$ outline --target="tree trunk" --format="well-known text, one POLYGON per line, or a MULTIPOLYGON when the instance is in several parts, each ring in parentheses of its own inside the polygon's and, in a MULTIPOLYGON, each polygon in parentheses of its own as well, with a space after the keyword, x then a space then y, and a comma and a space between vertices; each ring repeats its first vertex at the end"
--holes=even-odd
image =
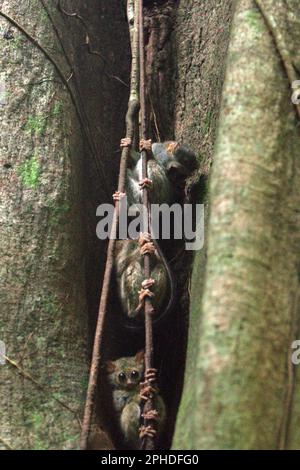
MULTIPOLYGON (((86 350, 87 313, 83 252, 84 248, 81 168, 82 141, 69 95, 53 67, 41 52, 16 28, 12 28, 12 39, 1 38, 1 80, 5 90, 5 101, 1 111, 1 256, 1 338, 6 344, 7 365, 1 366, 1 415, 0 446, 17 449, 32 449, 75 448, 80 431, 78 419, 81 413, 88 366, 86 350)), ((40 1, 20 2, 10 0, 0 2, 1 10, 14 17, 58 59, 57 42, 40 1)), ((8 32, 10 24, 1 17, 1 32, 8 32)), ((65 78, 71 73, 66 66, 62 68, 65 78)))
MULTIPOLYGON (((209 245, 196 254, 192 282, 192 301, 185 386, 176 428, 174 448, 186 449, 213 448, 299 448, 298 380, 290 362, 291 344, 298 331, 299 215, 299 165, 296 152, 299 145, 299 129, 284 66, 288 54, 299 69, 299 7, 297 1, 262 2, 271 24, 280 35, 280 48, 253 0, 161 0, 157 2, 145 0, 145 23, 150 126, 149 135, 154 140, 181 139, 199 155, 201 172, 207 174, 211 165, 219 113, 233 8, 237 4, 234 21, 210 193, 208 234, 209 245)), ((40 50, 16 25, 10 30, 9 22, 0 17, 2 70, 0 76, 1 130, 1 242, 1 298, 0 339, 6 343, 6 365, 0 366, 1 390, 0 448, 35 449, 77 449, 93 335, 99 300, 106 244, 96 239, 96 207, 103 202, 109 202, 116 185, 119 161, 119 141, 124 132, 130 70, 129 34, 123 2, 102 0, 53 2, 41 0, 23 2, 0 0, 0 9, 16 19, 46 50, 40 50)), ((168 324, 155 331, 156 366, 160 368, 160 388, 168 406, 168 424, 161 446, 170 447, 183 385, 187 340, 190 276, 193 254, 178 256, 178 245, 166 246, 166 253, 177 276, 179 301, 168 324)), ((143 335, 126 334, 118 327, 119 309, 113 285, 106 325, 102 360, 135 353, 144 343, 143 335)), ((100 392, 93 448, 113 448, 102 427, 109 429, 106 413, 108 407, 100 392)), ((202 202, 204 189, 202 182, 193 186, 193 197, 202 202)))
MULTIPOLYGON (((3 414, 2 445, 20 448, 76 448, 79 429, 76 419, 71 426, 60 409, 63 404, 55 402, 62 415, 60 420, 56 420, 57 409, 51 415, 43 401, 54 388, 63 403, 70 403, 69 395, 76 392, 74 407, 80 417, 86 389, 88 359, 86 352, 88 326, 92 340, 100 293, 105 247, 95 236, 97 204, 107 201, 115 187, 119 160, 117 152, 119 139, 123 135, 130 65, 130 54, 127 25, 121 1, 92 1, 83 5, 81 1, 63 2, 63 12, 50 2, 30 0, 26 6, 2 1, 1 8, 18 20, 44 45, 58 63, 70 86, 62 86, 60 78, 45 58, 17 29, 13 28, 14 39, 4 41, 6 62, 5 81, 14 76, 14 85, 27 100, 14 110, 8 98, 2 120, 21 123, 15 130, 14 138, 18 151, 5 151, 3 168, 6 185, 3 190, 5 208, 16 198, 9 190, 9 178, 14 178, 30 202, 27 213, 29 232, 6 231, 11 217, 6 208, 2 249, 6 250, 8 238, 19 244, 3 264, 5 274, 4 296, 18 283, 19 298, 15 294, 5 301, 5 329, 1 335, 6 342, 10 362, 1 370, 6 373, 3 398, 9 400, 10 414, 3 414), (49 385, 48 361, 54 356, 52 335, 53 309, 65 328, 56 327, 55 373, 71 377, 63 383, 53 378, 49 385), (36 355, 38 336, 33 332, 35 321, 27 318, 31 313, 45 322, 43 354, 36 355), (33 415, 31 427, 28 432, 27 403, 24 399, 20 410, 17 399, 27 388, 33 415), (36 306, 35 299, 43 299, 49 290, 55 298, 55 308, 36 306), (15 333, 25 346, 26 355, 13 348, 15 333), (43 201, 62 200, 63 212, 43 201), (42 91, 36 91, 36 74, 39 78, 45 74, 42 91), (60 105, 50 114, 49 106, 58 96, 60 105), (55 265, 52 255, 52 243, 60 254, 55 265), (25 89, 22 85, 20 69, 28 75, 25 89), (28 147, 29 158, 25 158, 18 149, 28 147), (24 273, 23 285, 15 275, 16 271, 24 273), (48 223, 53 211, 56 222, 55 228, 48 223), (11 314, 18 307, 21 311, 20 319, 11 314), (60 167, 55 163, 59 149, 61 157, 60 167), (28 250, 37 247, 28 262, 28 250), (84 46, 87 32, 91 47, 84 46), (15 395, 5 392, 13 385, 15 395), (71 436, 67 444, 64 439, 64 432, 71 436), (47 394, 40 391, 45 389, 44 382, 48 384, 47 394), (20 63, 18 77, 16 69, 17 59, 20 63), (78 369, 69 366, 75 360, 78 369), (14 56, 7 54, 12 48, 14 56), (23 246, 27 248, 23 259, 23 246), (76 340, 72 332, 76 328, 76 340), (12 365, 17 362, 19 370, 12 365)), ((177 137, 201 155, 202 168, 210 165, 223 72, 215 68, 219 58, 225 56, 231 15, 231 2, 219 3, 211 0, 207 2, 166 0, 155 5, 145 0, 145 17, 147 45, 147 76, 151 99, 149 106, 153 139, 164 140, 177 137)), ((188 320, 188 288, 192 258, 192 254, 174 260, 173 267, 178 275, 178 306, 168 327, 156 332, 155 345, 157 364, 161 370, 161 388, 168 405, 168 424, 163 446, 170 447, 183 382, 188 320)), ((104 358, 134 353, 143 345, 143 338, 129 337, 117 328, 114 315, 118 308, 112 296, 106 328, 104 358)), ((98 412, 100 424, 105 424, 106 405, 100 399, 98 412)), ((99 448, 110 446, 105 435, 95 444, 99 448)), ((15 209, 14 218, 25 218, 19 204, 15 209)), ((8 24, 2 20, 4 30, 8 30, 8 24)), ((171 249, 168 257, 175 256, 171 249)))
POLYGON ((202 271, 196 259, 192 288, 192 315, 189 357, 183 401, 179 417, 174 447, 189 449, 256 449, 299 448, 299 405, 297 385, 291 361, 291 343, 297 337, 299 318, 298 296, 299 288, 299 204, 300 200, 299 119, 291 102, 291 90, 283 60, 298 59, 300 8, 297 1, 262 2, 265 18, 252 0, 242 0, 237 2, 228 60, 219 131, 210 191, 211 199, 208 238, 208 255, 203 301, 198 293, 198 278, 202 271), (272 35, 269 24, 274 26, 272 35))
MULTIPOLYGON (((94 54, 85 45, 86 29, 80 20, 59 10, 54 2, 30 0, 26 2, 4 1, 0 2, 1 10, 12 17, 42 45, 58 66, 61 74, 19 28, 1 18, 1 208, 1 340, 6 343, 7 364, 1 367, 1 411, 0 447, 23 449, 77 448, 89 365, 88 326, 92 331, 100 290, 101 263, 100 250, 105 247, 96 237, 96 206, 107 199, 113 190, 118 163, 116 151, 124 123, 120 116, 125 114, 128 89, 120 77, 129 68, 126 21, 119 2, 92 1, 86 6, 79 1, 63 2, 67 13, 76 12, 89 19, 89 34, 94 54), (109 162, 109 171, 104 171, 103 162, 109 162), (106 51, 110 44, 115 52, 106 51)), ((100 447, 110 446, 105 435, 101 435, 100 447)))

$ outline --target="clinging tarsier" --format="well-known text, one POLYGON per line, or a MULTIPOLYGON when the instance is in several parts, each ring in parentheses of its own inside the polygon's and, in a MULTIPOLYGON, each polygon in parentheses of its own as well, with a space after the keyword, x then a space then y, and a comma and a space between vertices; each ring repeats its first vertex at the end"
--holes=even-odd
MULTIPOLYGON (((150 189, 149 194, 150 203, 156 204, 171 203, 175 202, 179 192, 183 190, 186 179, 197 169, 198 165, 195 154, 185 147, 174 141, 169 141, 161 143, 154 143, 150 140, 141 140, 140 145, 140 150, 146 150, 148 159, 148 177, 143 180, 142 173, 142 161, 141 154, 131 149, 126 178, 126 191, 127 201, 129 206, 137 203, 141 203, 141 189, 146 186, 150 189)), ((125 138, 121 140, 121 147, 131 147, 131 139, 125 138)), ((114 196, 114 199, 119 199, 120 195, 117 191, 114 196)))
MULTIPOLYGON (((163 315, 171 310, 175 297, 174 278, 167 261, 161 251, 157 242, 153 242, 149 233, 142 233, 138 242, 134 240, 120 240, 116 242, 115 268, 119 295, 123 309, 129 318, 136 318, 143 308, 145 298, 150 297, 155 313, 159 315, 163 306, 165 307, 163 315), (151 255, 151 279, 144 280, 144 271, 143 258, 145 254, 151 255), (166 300, 168 294, 169 299, 168 306, 166 300)), ((140 154, 131 149, 126 178, 126 193, 128 206, 142 203, 142 190, 146 185, 149 189, 149 202, 155 204, 171 204, 176 201, 178 195, 183 189, 186 179, 197 167, 197 161, 195 155, 184 147, 173 141, 152 144, 151 140, 146 141, 142 140, 140 144, 140 150, 146 150, 148 159, 148 177, 143 179, 142 174, 142 160, 140 154)), ((131 140, 126 138, 121 140, 121 147, 131 146, 131 140)), ((114 200, 119 200, 122 195, 118 191, 114 195, 114 200)))
POLYGON ((162 255, 160 255, 151 239, 150 235, 142 234, 139 240, 120 240, 116 242, 115 261, 115 268, 118 292, 122 307, 122 309, 130 319, 139 318, 143 310, 144 301, 146 296, 151 297, 151 302, 155 312, 160 312, 163 306, 167 308, 166 304, 167 294, 172 295, 172 285, 169 290, 169 278, 162 255), (144 272, 143 255, 147 253, 151 255, 150 261, 151 279, 144 281, 144 272))
MULTIPOLYGON (((140 445, 139 436, 139 432, 141 424, 141 405, 144 399, 140 392, 140 385, 144 377, 144 351, 141 351, 133 357, 124 357, 114 361, 107 361, 106 366, 108 380, 112 393, 114 411, 118 420, 121 432, 125 443, 132 449, 138 449, 140 445)), ((158 438, 163 429, 166 414, 164 402, 160 395, 156 393, 154 405, 157 413, 153 416, 158 423, 158 432, 152 435, 158 438)))

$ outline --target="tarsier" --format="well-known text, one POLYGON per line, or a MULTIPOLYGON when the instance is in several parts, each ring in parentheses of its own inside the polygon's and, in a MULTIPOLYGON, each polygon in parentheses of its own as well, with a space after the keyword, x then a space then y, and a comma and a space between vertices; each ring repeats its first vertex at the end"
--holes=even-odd
MULTIPOLYGON (((140 385, 144 376, 144 351, 141 351, 133 357, 126 357, 120 358, 115 361, 107 361, 106 366, 107 375, 109 384, 112 390, 113 405, 123 438, 126 445, 133 449, 138 449, 140 445, 139 435, 140 431, 142 412, 142 405, 146 398, 140 393, 140 385)), ((164 401, 160 395, 156 392, 154 401, 155 417, 157 424, 157 432, 153 431, 153 437, 158 438, 163 430, 165 421, 166 413, 164 401)))
MULTIPOLYGON (((145 298, 150 297, 154 311, 158 314, 166 303, 166 297, 169 291, 169 301, 162 315, 170 311, 174 300, 174 278, 167 262, 158 244, 149 233, 141 233, 139 240, 120 240, 116 242, 115 268, 119 295, 123 310, 130 319, 136 319, 143 310, 145 298), (151 279, 144 280, 144 272, 143 257, 146 253, 151 256, 151 279)), ((142 159, 140 153, 131 149, 126 178, 126 190, 127 202, 129 207, 142 202, 142 190, 146 185, 149 189, 149 201, 153 204, 171 204, 177 201, 183 193, 186 180, 198 166, 196 156, 190 150, 174 141, 152 144, 151 140, 140 140, 140 150, 146 150, 148 159, 148 177, 143 179, 142 174, 142 159)), ((131 140, 127 138, 121 140, 121 147, 131 146, 131 140)), ((114 194, 114 200, 119 200, 125 195, 118 192, 114 194)))

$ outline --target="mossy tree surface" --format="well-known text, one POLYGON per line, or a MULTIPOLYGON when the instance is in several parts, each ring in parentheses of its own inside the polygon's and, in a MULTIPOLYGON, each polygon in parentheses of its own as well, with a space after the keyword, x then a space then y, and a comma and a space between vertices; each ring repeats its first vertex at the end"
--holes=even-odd
MULTIPOLYGON (((1 387, 0 448, 27 449, 68 449, 77 447, 80 430, 78 419, 82 409, 88 366, 86 349, 87 313, 84 278, 82 216, 80 192, 80 154, 82 150, 80 132, 68 93, 48 61, 21 32, 13 27, 11 40, 2 36, 11 26, 1 17, 1 81, 3 90, 1 112, 0 177, 1 204, 0 208, 1 228, 0 254, 1 260, 1 298, 0 339, 6 343, 7 364, 0 366, 1 387)), ((47 48, 56 60, 60 61, 59 48, 40 1, 21 2, 10 0, 0 2, 0 9, 11 15, 47 48)), ((63 70, 67 77, 70 72, 66 66, 63 70)))
MULTIPOLYGON (((203 300, 198 293, 199 263, 196 262, 192 286, 192 313, 186 385, 177 425, 174 447, 189 449, 258 449, 299 448, 299 389, 295 372, 291 364, 291 343, 297 337, 299 318, 298 298, 299 284, 299 207, 300 199, 299 122, 291 98, 291 88, 272 35, 260 11, 253 0, 239 0, 237 4, 230 46, 220 123, 210 188, 211 203, 208 236, 208 256, 203 300)), ((300 34, 300 6, 298 1, 268 1, 261 2, 291 59, 298 63, 300 34)))
MULTIPOLYGON (((87 236, 85 273, 77 269, 82 282, 86 274, 87 287, 86 298, 93 321, 97 312, 100 283, 105 251, 95 236, 95 209, 100 202, 107 201, 107 186, 111 194, 115 187, 119 160, 116 151, 124 126, 124 119, 129 91, 114 75, 128 82, 130 61, 127 24, 119 0, 110 2, 94 0, 84 4, 79 1, 65 2, 65 8, 82 16, 88 23, 92 48, 110 59, 106 65, 97 55, 90 55, 84 47, 85 28, 74 18, 59 14, 53 6, 50 11, 74 72, 70 82, 79 92, 86 111, 90 134, 95 142, 100 165, 106 176, 95 177, 95 162, 85 148, 80 156, 80 132, 74 132, 75 119, 70 123, 65 118, 72 113, 67 92, 57 84, 59 80, 43 57, 37 52, 28 67, 34 70, 39 63, 51 73, 56 83, 51 82, 47 73, 44 84, 50 96, 41 93, 35 101, 27 103, 16 115, 15 119, 22 122, 22 135, 16 127, 16 141, 23 145, 27 138, 31 143, 26 160, 15 154, 12 163, 7 162, 5 168, 29 194, 44 198, 44 189, 40 182, 49 180, 39 158, 39 146, 51 139, 51 145, 60 139, 61 154, 65 155, 64 145, 73 144, 72 163, 66 160, 66 166, 77 179, 72 184, 79 204, 81 192, 86 216, 87 236), (50 111, 48 104, 52 101, 52 93, 59 88, 59 100, 55 100, 50 111), (52 121, 59 126, 52 128, 52 121)), ((198 154, 204 157, 203 165, 210 163, 221 89, 231 16, 232 2, 213 0, 206 2, 198 0, 179 2, 170 0, 157 4, 145 2, 149 8, 145 18, 149 34, 147 62, 153 82, 159 86, 150 91, 161 139, 180 138, 198 154), (221 61, 221 73, 218 65, 221 61)), ((185 271, 178 267, 181 302, 172 325, 169 325, 171 342, 178 345, 171 358, 164 370, 164 380, 168 384, 169 426, 166 446, 170 443, 180 396, 185 357, 188 305, 188 273, 190 265, 184 257, 185 271)), ((64 56, 46 11, 42 10, 41 3, 51 6, 51 2, 30 2, 34 15, 24 16, 21 7, 3 2, 3 9, 15 16, 44 44, 48 42, 49 48, 63 68, 66 77, 70 77, 70 67, 64 56), (38 13, 42 21, 36 19, 38 13)), ((32 441, 28 441, 28 430, 22 429, 27 423, 21 418, 15 421, 14 428, 22 437, 14 444, 23 448, 40 447, 66 447, 63 436, 55 433, 56 424, 54 420, 36 446, 34 441, 36 432, 31 429, 32 441), (49 433, 53 433, 53 439, 49 441, 49 433)), ((43 251, 42 264, 44 271, 34 284, 34 289, 43 289, 44 282, 63 293, 56 274, 57 266, 50 270, 48 264, 48 251, 43 251)), ((58 208, 50 196, 51 188, 47 187, 47 207, 58 227, 60 217, 66 218, 71 206, 68 192, 58 208)), ((78 287, 74 274, 68 267, 68 257, 74 257, 73 247, 79 257, 83 256, 82 240, 79 236, 61 257, 61 262, 67 262, 63 275, 78 287)), ((16 31, 14 42, 3 43, 15 52, 25 43, 29 51, 36 50, 16 31)), ((108 356, 115 345, 113 324, 112 331, 106 331, 108 356)), ((35 206, 31 202, 28 207, 29 227, 35 226, 35 206)), ((12 446, 9 421, 6 417, 3 439, 12 446)), ((71 225, 58 228, 60 241, 72 229, 71 225)), ((38 423, 45 423, 40 415, 35 413, 33 419, 35 429, 44 427, 38 423)), ((47 369, 40 367, 37 378, 43 382, 47 369)), ((48 226, 42 221, 43 233, 48 238, 48 226)), ((10 196, 8 184, 3 192, 7 201, 10 196)), ((27 370, 35 369, 35 363, 27 361, 27 370)), ((49 166, 49 179, 57 166, 49 166)), ((86 309, 84 304, 81 310, 84 324, 86 309)), ((3 265, 14 265, 11 256, 3 265)), ((136 346, 130 342, 124 347, 131 350, 136 346)), ((124 338, 120 354, 125 355, 123 344, 129 342, 124 338)), ((56 308, 48 305, 45 310, 49 313, 56 308)), ((84 379, 78 391, 85 392, 84 379)), ((33 238, 31 233, 26 245, 31 245, 33 238)), ((81 300, 85 295, 79 288, 78 295, 81 300)), ((82 220, 79 207, 75 217, 82 220)), ((63 307, 66 299, 62 298, 58 308, 63 307)), ((81 335, 83 342, 85 337, 85 323, 81 335)), ((16 311, 16 304, 10 306, 11 313, 16 311)), ((32 284, 30 284, 30 295, 35 295, 32 284)), ((7 332, 8 342, 15 337, 7 332)), ((74 358, 85 357, 80 351, 74 358)), ((57 232, 52 232, 58 246, 57 232)), ((16 76, 12 59, 11 72, 16 76)), ((29 88, 34 90, 35 79, 29 88)), ((16 248, 13 254, 18 261, 16 248)), ((38 264, 35 257, 31 264, 38 264)), ((37 244, 41 236, 36 234, 37 244)), ((63 425, 69 428, 67 419, 63 425)), ((76 441, 67 446, 76 446, 76 441)), ((16 401, 12 395, 11 404, 16 401)), ((20 286, 20 296, 24 287, 20 286)), ((48 166, 52 160, 47 158, 48 166)), ((45 329, 47 339, 49 330, 45 329)), ((64 315, 64 308, 59 311, 64 315)))
MULTIPOLYGON (((89 364, 89 353, 99 301, 105 246, 96 236, 96 208, 102 202, 109 202, 117 181, 119 140, 123 136, 124 120, 128 98, 128 81, 130 66, 128 28, 122 2, 115 0, 68 1, 62 2, 66 12, 75 13, 86 20, 92 53, 85 44, 87 30, 81 21, 60 11, 52 0, 30 0, 23 2, 1 0, 0 9, 11 16, 41 44, 56 62, 69 85, 63 84, 60 76, 42 53, 17 29, 1 18, 1 71, 0 75, 1 129, 1 191, 1 243, 1 298, 0 339, 6 343, 8 362, 0 368, 1 390, 0 448, 35 449, 73 449, 77 447, 86 389, 89 364)), ((97 427, 90 446, 99 448, 112 447, 106 435, 97 427)))
MULTIPOLYGON (((146 56, 147 87, 150 97, 148 109, 150 117, 152 139, 170 140, 175 138, 182 142, 196 153, 201 167, 200 173, 207 172, 210 166, 217 119, 220 108, 220 98, 225 71, 225 65, 233 7, 231 0, 222 1, 216 0, 165 0, 154 2, 145 0, 146 56)), ((177 302, 165 326, 155 332, 155 354, 158 359, 157 365, 160 371, 160 379, 159 388, 168 406, 166 437, 163 443, 165 449, 171 444, 182 391, 185 365, 189 316, 189 288, 193 256, 192 252, 182 251, 182 244, 173 241, 165 244, 164 248, 176 278, 176 288, 177 302)), ((192 200, 197 192, 197 200, 203 199, 203 178, 201 182, 202 189, 198 191, 198 187, 192 189, 192 200)), ((199 277, 202 283, 206 249, 201 251, 201 260, 197 259, 201 266, 202 272, 199 277)))
MULTIPOLYGON (((147 67, 153 101, 152 117, 162 138, 181 138, 198 154, 203 167, 211 164, 233 5, 237 3, 223 101, 223 109, 210 192, 209 248, 196 255, 194 268, 190 336, 185 386, 174 443, 174 448, 299 448, 299 388, 289 361, 290 345, 296 334, 299 251, 299 164, 297 158, 299 131, 284 70, 273 40, 254 1, 186 0, 153 3, 147 2, 146 25, 151 46, 147 47, 147 67), (202 295, 206 256, 208 260, 203 300, 202 295)), ((118 169, 118 141, 123 135, 128 93, 130 58, 127 24, 120 0, 65 1, 64 7, 87 19, 93 48, 109 60, 103 61, 98 54, 89 54, 84 45, 86 31, 78 19, 61 14, 52 1, 32 0, 25 2, 0 0, 0 8, 13 16, 47 47, 69 81, 83 113, 85 131, 92 143, 87 151, 68 91, 43 55, 14 27, 12 40, 2 37, 10 26, 1 18, 1 91, 5 90, 5 100, 1 94, 1 207, 1 300, 0 339, 6 342, 8 362, 0 367, 1 381, 0 448, 41 449, 76 448, 80 428, 77 417, 82 413, 88 367, 86 349, 88 311, 92 333, 98 305, 105 249, 95 235, 97 204, 107 201, 115 187, 118 169)), ((164 372, 171 413, 167 441, 170 441, 181 388, 188 306, 188 275, 185 271, 179 290, 181 301, 176 319, 170 327, 174 353, 164 372)), ((274 2, 267 0, 263 4, 275 22, 290 55, 299 69, 299 6, 297 0, 274 2)), ((113 348, 115 328, 111 325, 112 332, 107 335, 107 355, 113 348)), ((125 350, 135 346, 125 337, 125 350)))

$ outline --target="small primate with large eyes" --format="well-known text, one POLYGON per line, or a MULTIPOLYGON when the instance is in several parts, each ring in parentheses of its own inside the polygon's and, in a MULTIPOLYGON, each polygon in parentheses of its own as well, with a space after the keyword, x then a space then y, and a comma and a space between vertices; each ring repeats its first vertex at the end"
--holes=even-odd
MULTIPOLYGON (((133 449, 138 449, 140 445, 139 436, 139 432, 141 424, 141 405, 146 398, 140 393, 140 385, 144 377, 144 351, 140 351, 133 357, 124 357, 114 361, 106 361, 106 370, 109 384, 112 390, 113 406, 125 444, 133 449)), ((155 411, 153 417, 158 423, 158 432, 153 431, 153 437, 158 438, 163 430, 166 414, 164 401, 159 394, 155 394, 154 405, 155 411)))
MULTIPOLYGON (((158 243, 151 239, 151 235, 147 233, 141 233, 139 240, 120 240, 116 242, 115 266, 118 290, 123 310, 130 319, 136 318, 143 309, 145 298, 150 297, 155 312, 159 313, 164 305, 166 310, 163 315, 171 310, 175 298, 174 291, 174 278, 167 261, 160 249, 158 243), (151 279, 144 280, 144 272, 143 257, 146 253, 150 256, 151 279), (166 307, 166 297, 169 291, 169 301, 166 307)), ((148 159, 148 178, 142 178, 142 159, 139 153, 131 150, 128 165, 126 179, 126 193, 128 206, 142 203, 142 190, 146 185, 149 190, 149 201, 153 204, 171 204, 179 200, 184 191, 185 181, 198 166, 196 156, 190 151, 176 142, 171 141, 163 143, 156 143, 152 144, 151 140, 140 140, 140 150, 146 150, 148 159)), ((131 146, 131 140, 127 138, 121 140, 121 147, 131 146)), ((118 200, 125 195, 118 192, 114 193, 114 200, 118 200)))
MULTIPOLYGON (((144 150, 147 152, 148 164, 148 177, 144 179, 142 175, 142 161, 141 154, 131 149, 128 164, 126 182, 126 195, 129 206, 142 202, 141 195, 141 190, 146 186, 149 190, 149 199, 151 204, 161 204, 165 203, 170 204, 175 203, 183 192, 186 180, 198 167, 196 155, 184 146, 174 141, 169 141, 161 143, 154 143, 150 140, 140 140, 140 151, 144 150)), ((126 147, 131 147, 131 139, 125 138, 121 140, 121 148, 126 147)), ((118 191, 114 195, 114 200, 119 200, 122 195, 118 191)))

